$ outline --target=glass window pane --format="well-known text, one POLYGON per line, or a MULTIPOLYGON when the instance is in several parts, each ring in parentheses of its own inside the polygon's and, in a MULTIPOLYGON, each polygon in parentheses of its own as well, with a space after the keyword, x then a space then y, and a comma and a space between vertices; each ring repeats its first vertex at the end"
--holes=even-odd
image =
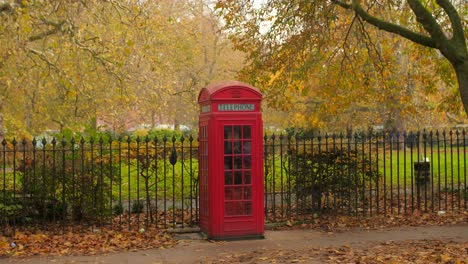
POLYGON ((251 155, 245 155, 244 158, 244 168, 246 169, 250 169, 251 167, 251 155))
POLYGON ((243 153, 246 154, 251 154, 251 141, 244 141, 243 144, 243 153))
POLYGON ((244 184, 251 184, 251 172, 249 171, 245 171, 244 174, 244 184))
POLYGON ((235 215, 235 212, 234 203, 230 202, 226 202, 225 205, 225 215, 228 216, 235 215))
POLYGON ((243 211, 242 202, 226 202, 225 205, 225 215, 227 216, 242 215, 243 213, 243 211))
POLYGON ((234 194, 233 190, 233 187, 225 187, 225 200, 233 200, 234 197, 233 192, 234 194))
POLYGON ((232 146, 231 141, 225 141, 224 144, 224 154, 232 154, 232 146))
POLYGON ((236 200, 241 200, 242 198, 242 187, 233 187, 234 189, 233 199, 236 200))
POLYGON ((243 209, 242 202, 235 202, 235 211, 236 209, 235 215, 243 215, 243 209))
POLYGON ((243 214, 246 215, 252 215, 252 203, 250 202, 245 202, 244 205, 244 210, 243 214))
POLYGON ((234 161, 234 169, 242 169, 242 156, 235 156, 234 161))
POLYGON ((251 139, 251 126, 244 126, 243 129, 243 138, 246 139, 251 139))
POLYGON ((224 139, 232 139, 232 126, 224 126, 224 139))
POLYGON ((231 185, 233 184, 232 177, 232 173, 231 171, 227 171, 224 173, 225 175, 224 174, 225 178, 225 185, 231 185))
POLYGON ((232 170, 233 165, 232 162, 232 156, 228 156, 224 157, 224 166, 225 170, 232 170))
POLYGON ((239 154, 243 153, 241 151, 241 142, 239 141, 234 141, 234 152, 235 154, 239 154))
POLYGON ((240 139, 241 137, 241 126, 234 126, 234 138, 236 139, 240 139))
POLYGON ((234 184, 239 185, 243 183, 242 180, 242 171, 236 171, 234 175, 235 175, 234 184))
POLYGON ((245 187, 244 188, 244 200, 251 200, 252 198, 252 188, 251 186, 247 186, 245 187))

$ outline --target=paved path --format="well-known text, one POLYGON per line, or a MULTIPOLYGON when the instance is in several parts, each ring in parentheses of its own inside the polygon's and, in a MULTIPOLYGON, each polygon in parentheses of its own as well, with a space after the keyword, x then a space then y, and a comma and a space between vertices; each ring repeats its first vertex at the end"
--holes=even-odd
POLYGON ((431 239, 449 239, 456 242, 468 242, 468 223, 450 226, 403 227, 380 230, 354 230, 337 233, 329 233, 311 230, 299 230, 265 231, 265 239, 222 242, 211 242, 201 239, 199 235, 195 234, 178 235, 180 242, 176 247, 169 249, 159 249, 131 252, 125 252, 94 256, 72 256, 43 258, 15 259, 0 259, 0 263, 99 263, 130 263, 134 264, 143 263, 202 263, 205 257, 213 257, 224 254, 256 252, 279 249, 283 250, 294 249, 303 249, 313 247, 331 247, 336 246, 363 247, 380 242, 431 239))

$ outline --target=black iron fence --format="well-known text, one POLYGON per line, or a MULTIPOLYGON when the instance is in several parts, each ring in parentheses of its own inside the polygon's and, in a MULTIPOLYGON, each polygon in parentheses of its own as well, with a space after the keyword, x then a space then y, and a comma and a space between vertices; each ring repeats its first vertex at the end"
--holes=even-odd
MULTIPOLYGON (((57 140, 3 141, 0 148, 0 225, 13 227, 26 226, 43 228, 60 224, 63 228, 79 226, 109 226, 113 228, 139 229, 145 227, 168 228, 196 226, 198 222, 198 144, 196 139, 184 136, 168 138, 113 138, 57 140)), ((355 134, 326 134, 307 137, 280 135, 265 136, 264 141, 265 216, 267 221, 273 222, 291 219, 304 220, 324 214, 368 215, 399 213, 410 213, 416 210, 433 211, 463 211, 468 209, 467 168, 467 136, 464 129, 438 132, 355 134)))
POLYGON ((377 133, 319 134, 309 137, 291 137, 286 135, 272 136, 265 136, 265 218, 270 221, 283 221, 287 219, 307 220, 324 213, 371 216, 378 214, 411 213, 415 211, 463 211, 468 209, 467 162, 468 137, 465 130, 452 130, 448 131, 427 131, 411 133, 377 133))
POLYGON ((76 140, 26 141, 3 141, 0 153, 1 170, 0 219, 1 223, 15 226, 29 224, 46 227, 51 224, 59 224, 63 226, 76 225, 96 226, 109 225, 116 228, 137 228, 150 226, 159 228, 180 227, 196 224, 198 216, 198 177, 197 144, 192 137, 183 137, 177 138, 132 138, 76 140))

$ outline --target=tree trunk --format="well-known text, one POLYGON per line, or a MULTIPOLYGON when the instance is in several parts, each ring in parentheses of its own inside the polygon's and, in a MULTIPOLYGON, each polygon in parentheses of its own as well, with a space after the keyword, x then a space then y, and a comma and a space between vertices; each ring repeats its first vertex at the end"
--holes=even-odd
POLYGON ((156 126, 156 114, 154 110, 152 111, 150 111, 151 119, 151 129, 154 129, 156 126))
POLYGON ((464 59, 463 63, 453 64, 456 74, 459 86, 459 89, 462 101, 467 118, 468 116, 468 59, 464 59))
POLYGON ((5 133, 3 121, 3 100, 0 96, 0 141, 2 141, 4 139, 5 133))
POLYGON ((174 122, 174 128, 173 126, 174 130, 178 131, 179 129, 180 131, 180 122, 177 117, 176 119, 175 117, 174 122))

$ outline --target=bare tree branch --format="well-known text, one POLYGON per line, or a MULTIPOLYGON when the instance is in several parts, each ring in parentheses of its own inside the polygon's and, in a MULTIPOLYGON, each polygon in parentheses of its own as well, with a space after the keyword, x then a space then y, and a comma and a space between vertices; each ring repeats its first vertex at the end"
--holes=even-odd
POLYGON ((13 10, 13 8, 10 3, 6 2, 8 3, 4 3, 0 4, 0 14, 4 12, 12 12, 13 10))
POLYGON ((435 41, 431 38, 427 36, 422 35, 412 31, 406 28, 383 20, 373 16, 363 9, 361 5, 359 0, 353 0, 352 5, 336 0, 331 0, 336 4, 344 8, 354 10, 362 19, 380 29, 389 32, 394 33, 410 40, 421 45, 433 48, 437 48, 435 41))
POLYGON ((384 60, 377 44, 372 41, 372 38, 366 28, 361 18, 358 18, 359 26, 360 24, 361 33, 364 37, 364 43, 368 52, 369 56, 372 56, 373 52, 377 55, 378 61, 374 60, 371 60, 374 65, 380 74, 383 74, 384 66, 384 60))
POLYGON ((54 26, 54 28, 48 31, 43 32, 39 34, 29 37, 28 40, 32 42, 38 40, 42 39, 48 36, 53 35, 61 31, 62 31, 62 26, 64 25, 65 21, 60 21, 62 22, 57 23, 50 21, 45 21, 44 20, 45 24, 54 26))
MULTIPOLYGON (((353 26, 354 26, 356 19, 357 21, 357 16, 356 14, 353 18, 353 19, 349 26, 341 47, 342 47, 343 51, 343 58, 341 62, 341 68, 344 69, 344 65, 345 61, 348 57, 346 50, 346 45, 351 32, 353 26)), ((335 52, 329 57, 334 57, 337 53, 335 52)), ((352 63, 351 65, 353 65, 352 63)))
POLYGON ((58 66, 54 63, 53 63, 48 59, 46 55, 39 51, 31 48, 27 48, 27 51, 38 56, 39 58, 47 64, 49 68, 53 68, 57 70, 57 71, 61 71, 58 66))
POLYGON ((422 5, 420 1, 416 0, 408 0, 408 4, 415 14, 417 20, 431 36, 433 40, 436 44, 435 48, 439 49, 446 58, 453 63, 464 63, 464 57, 466 57, 466 44, 463 48, 465 54, 461 54, 458 50, 454 45, 453 41, 449 41, 443 32, 440 26, 430 12, 422 5))
POLYGON ((376 108, 374 107, 362 105, 356 104, 355 105, 351 105, 348 109, 344 110, 344 113, 350 113, 361 112, 365 112, 376 111, 376 108))
POLYGON ((465 124, 464 120, 448 112, 445 112, 446 116, 450 121, 451 122, 457 124, 465 124))
POLYGON ((466 42, 460 16, 450 1, 446 0, 436 0, 436 1, 444 10, 448 16, 451 22, 453 31, 453 40, 455 41, 456 45, 465 46, 466 48, 466 42))
POLYGON ((342 7, 343 8, 347 9, 351 9, 352 6, 351 5, 341 1, 336 0, 332 0, 332 2, 342 7))
POLYGON ((426 9, 419 0, 407 0, 408 4, 416 16, 416 20, 423 26, 427 33, 429 33, 433 40, 438 43, 445 41, 447 41, 447 38, 443 32, 440 26, 432 15, 431 12, 426 9))

